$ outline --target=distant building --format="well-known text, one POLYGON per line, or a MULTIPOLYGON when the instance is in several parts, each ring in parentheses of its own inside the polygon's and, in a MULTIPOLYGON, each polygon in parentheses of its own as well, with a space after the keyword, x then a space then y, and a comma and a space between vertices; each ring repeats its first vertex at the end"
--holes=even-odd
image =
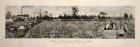
POLYGON ((25 15, 18 15, 16 16, 25 17, 29 17, 29 15, 27 14, 23 14, 25 15))
POLYGON ((20 18, 25 19, 29 18, 29 15, 27 14, 23 14, 25 15, 16 15, 20 18))
POLYGON ((12 15, 10 11, 9 10, 6 14, 6 19, 9 19, 12 15))

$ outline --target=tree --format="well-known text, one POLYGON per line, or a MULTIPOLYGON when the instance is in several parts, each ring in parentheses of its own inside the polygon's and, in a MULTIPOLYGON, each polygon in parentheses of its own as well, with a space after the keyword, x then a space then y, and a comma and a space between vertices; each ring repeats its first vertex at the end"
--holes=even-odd
POLYGON ((48 15, 48 11, 45 11, 46 15, 48 15))
POLYGON ((6 14, 6 19, 10 18, 12 15, 10 11, 9 10, 6 14))
POLYGON ((61 19, 64 17, 61 15, 60 14, 58 18, 61 19))
POLYGON ((104 12, 100 12, 98 16, 99 19, 103 18, 101 17, 105 18, 104 14, 105 15, 108 14, 104 12))
POLYGON ((130 18, 133 18, 133 15, 131 13, 130 18))
POLYGON ((48 11, 45 11, 45 13, 44 17, 48 17, 48 11))
POLYGON ((79 11, 77 7, 72 7, 72 10, 73 14, 72 15, 74 16, 78 16, 78 11, 79 11))
POLYGON ((128 14, 126 13, 124 13, 124 18, 127 19, 128 18, 128 14))
POLYGON ((99 13, 102 15, 106 15, 108 13, 102 12, 99 13))
POLYGON ((106 19, 106 17, 104 16, 100 17, 103 19, 106 19))

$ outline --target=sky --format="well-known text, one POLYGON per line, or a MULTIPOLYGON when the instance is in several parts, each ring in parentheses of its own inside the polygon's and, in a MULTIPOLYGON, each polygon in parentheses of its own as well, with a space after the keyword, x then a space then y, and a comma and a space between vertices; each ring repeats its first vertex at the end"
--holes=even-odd
MULTIPOLYGON (((115 16, 115 17, 119 16, 123 16, 124 13, 128 13, 130 15, 131 13, 134 17, 134 7, 130 6, 75 6, 77 7, 79 11, 78 10, 78 15, 98 15, 100 11, 101 12, 105 12, 108 14, 105 16, 115 16)), ((47 14, 45 12, 47 11, 49 15, 52 15, 54 17, 58 17, 59 15, 63 15, 64 13, 70 15, 72 14, 72 6, 25 6, 23 7, 25 8, 22 8, 23 11, 22 12, 24 14, 30 14, 28 15, 32 17, 35 16, 39 16, 40 10, 41 8, 41 12, 43 16, 44 15, 47 14)), ((12 14, 13 15, 20 15, 21 13, 21 8, 22 7, 24 6, 11 6, 6 6, 6 12, 10 11, 12 14)))

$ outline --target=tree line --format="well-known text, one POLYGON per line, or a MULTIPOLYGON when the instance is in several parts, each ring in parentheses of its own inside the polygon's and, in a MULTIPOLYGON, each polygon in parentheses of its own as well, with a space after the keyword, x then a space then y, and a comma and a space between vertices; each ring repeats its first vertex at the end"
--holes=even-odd
MULTIPOLYGON (((108 14, 105 12, 98 12, 100 13, 96 16, 92 15, 89 16, 85 15, 78 15, 79 10, 78 9, 77 7, 72 7, 72 15, 69 15, 64 13, 63 15, 59 15, 58 17, 53 17, 49 15, 46 15, 42 16, 40 12, 40 16, 35 17, 33 18, 41 19, 45 19, 43 20, 48 19, 46 20, 55 19, 94 19, 96 17, 99 19, 110 19, 112 17, 107 17, 106 15, 108 14)), ((128 15, 128 13, 124 13, 123 17, 120 17, 125 19, 132 18, 133 18, 133 17, 132 13, 131 15, 128 15)), ((11 12, 8 11, 6 14, 6 18, 11 17, 11 12)), ((45 13, 48 14, 47 10, 45 13)))

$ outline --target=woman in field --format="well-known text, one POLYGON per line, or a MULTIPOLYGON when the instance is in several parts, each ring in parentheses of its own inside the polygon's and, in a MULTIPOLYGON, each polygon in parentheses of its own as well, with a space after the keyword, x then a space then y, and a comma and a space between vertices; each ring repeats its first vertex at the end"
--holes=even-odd
POLYGON ((108 21, 104 28, 103 35, 102 33, 102 38, 109 39, 113 39, 117 37, 116 34, 117 31, 113 28, 115 28, 115 23, 112 21, 108 21))
POLYGON ((106 38, 106 39, 113 39, 113 38, 123 38, 124 37, 124 33, 128 32, 128 29, 127 29, 127 23, 124 24, 122 24, 122 22, 120 22, 119 24, 116 24, 116 22, 112 22, 112 21, 109 22, 105 25, 105 27, 104 27, 104 32, 103 31, 102 38, 106 38), (117 28, 118 26, 119 28, 117 28), (120 24, 120 25, 119 25, 120 24))
POLYGON ((114 26, 114 23, 112 21, 108 21, 106 25, 105 26, 104 30, 113 30, 114 26))
POLYGON ((128 32, 127 25, 127 23, 119 25, 119 29, 117 31, 117 35, 118 37, 116 38, 123 38, 124 37, 124 33, 128 32))

